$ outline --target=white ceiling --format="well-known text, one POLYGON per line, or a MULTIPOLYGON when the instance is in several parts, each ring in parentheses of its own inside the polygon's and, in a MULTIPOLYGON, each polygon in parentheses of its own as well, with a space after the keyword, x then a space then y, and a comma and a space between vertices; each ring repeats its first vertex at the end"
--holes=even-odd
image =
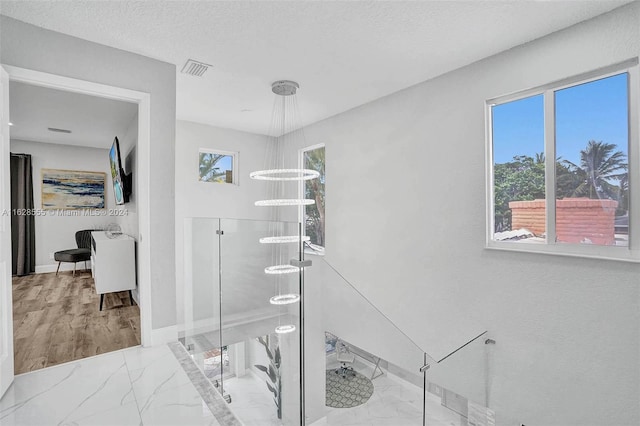
POLYGON ((130 103, 41 87, 10 81, 10 119, 13 124, 10 128, 11 139, 92 147, 109 149, 115 136, 122 138, 137 113, 137 105, 130 103), (71 130, 71 134, 48 131, 48 127, 71 130))
POLYGON ((505 0, 497 1, 290 1, 278 2, 256 1, 85 1, 62 2, 6 1, 1 2, 2 14, 39 26, 176 64, 178 73, 177 88, 177 118, 259 133, 268 133, 274 96, 270 91, 270 84, 277 79, 291 79, 300 83, 299 102, 304 124, 323 119, 484 58, 609 11, 632 0, 548 1, 505 0), (214 65, 202 79, 179 74, 182 65, 190 58, 214 65))

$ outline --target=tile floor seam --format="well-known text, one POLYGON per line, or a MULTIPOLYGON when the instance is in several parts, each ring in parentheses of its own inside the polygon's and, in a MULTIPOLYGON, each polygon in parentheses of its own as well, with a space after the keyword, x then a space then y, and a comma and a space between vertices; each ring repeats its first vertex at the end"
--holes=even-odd
POLYGON ((34 395, 18 403, 11 406, 4 410, 0 410, 0 413, 7 411, 13 408, 16 408, 12 411, 11 411, 0 418, 1 419, 11 414, 25 406, 28 403, 37 397, 46 393, 50 391, 71 377, 76 371, 78 367, 74 367, 65 377, 53 385, 46 389, 37 393, 34 395))
POLYGON ((43 369, 26 375, 16 377, 16 383, 0 401, 0 424, 39 425, 73 424, 79 426, 98 424, 137 426, 148 424, 187 424, 197 426, 220 426, 193 384, 184 373, 179 363, 167 345, 148 348, 134 348, 114 356, 100 355, 92 360, 82 360, 68 364, 64 367, 43 369), (148 388, 159 390, 145 411, 141 409, 148 388), (176 374, 168 383, 160 384, 169 373, 176 374), (155 362, 153 369, 148 364, 160 356, 163 360, 155 362), (146 370, 135 384, 136 375, 146 370), (185 378, 173 384, 179 374, 185 378))
POLYGON ((175 372, 172 374, 159 385, 155 388, 152 394, 150 394, 140 412, 141 416, 143 411, 146 411, 151 404, 154 398, 158 393, 163 386, 167 383, 174 377, 176 373, 175 372))
POLYGON ((75 407, 58 423, 61 424, 71 416, 77 410, 81 407, 88 401, 96 395, 103 389, 104 389, 107 384, 118 372, 124 365, 126 370, 126 362, 123 358, 123 363, 111 374, 101 383, 98 386, 96 390, 92 392, 89 396, 86 397, 75 407))
MULTIPOLYGON (((124 359, 125 365, 131 388, 130 387, 130 392, 133 396, 136 407, 137 408, 140 420, 139 425, 143 426, 142 415, 135 391, 133 385, 133 381, 131 377, 131 371, 129 368, 129 366, 125 355, 124 357, 124 353, 122 353, 122 355, 124 359)), ((126 396, 128 393, 124 395, 126 396)))

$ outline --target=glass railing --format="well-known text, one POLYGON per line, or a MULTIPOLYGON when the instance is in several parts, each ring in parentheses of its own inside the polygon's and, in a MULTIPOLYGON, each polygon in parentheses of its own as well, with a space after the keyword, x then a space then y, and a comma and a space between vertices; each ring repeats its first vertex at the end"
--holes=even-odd
POLYGON ((427 424, 463 426, 492 426, 496 424, 495 412, 490 408, 492 350, 496 342, 487 337, 487 333, 483 333, 431 366, 427 373, 427 401, 426 408, 427 424))
POLYGON ((297 243, 276 244, 268 242, 259 243, 260 239, 274 235, 298 236, 298 223, 224 219, 192 218, 185 222, 185 319, 181 339, 198 366, 230 404, 229 408, 241 423, 248 425, 300 425, 300 397, 301 382, 299 301, 294 301, 300 294, 300 272, 296 267, 294 273, 266 273, 265 268, 276 266, 277 272, 301 255, 297 243))
POLYGON ((344 424, 470 426, 495 426, 495 413, 489 408, 491 377, 491 349, 493 340, 489 339, 486 332, 477 333, 451 347, 451 351, 435 358, 400 329, 322 256, 307 256, 313 260, 313 267, 305 268, 304 281, 305 293, 304 328, 305 350, 305 390, 306 424, 340 425, 344 424), (351 357, 340 355, 344 348, 355 356, 351 357), (352 363, 344 363, 339 360, 352 358, 352 363), (345 366, 349 374, 343 374, 345 366))
MULTIPOLYGON (((306 267, 298 243, 273 244, 261 239, 274 235, 299 236, 298 223, 202 218, 192 218, 185 221, 184 318, 179 337, 197 365, 229 403, 229 408, 241 423, 247 425, 334 425, 353 424, 487 426, 496 424, 496 417, 491 408, 492 351, 495 343, 484 333, 477 333, 454 344, 447 340, 447 350, 432 356, 424 343, 418 344, 381 311, 322 256, 308 255, 313 264, 306 267), (265 268, 276 266, 275 271, 297 264, 291 274, 265 274, 265 268)), ((427 326, 445 328, 444 323, 427 326)))
POLYGON ((220 264, 219 243, 220 219, 194 218, 185 220, 184 227, 185 242, 184 247, 184 261, 185 269, 183 290, 184 298, 184 322, 179 331, 179 337, 200 368, 216 386, 221 386, 223 375, 223 361, 225 357, 222 353, 220 295, 220 264))
POLYGON ((304 338, 305 342, 305 402, 306 424, 318 423, 327 425, 368 424, 423 425, 424 397, 421 368, 424 364, 425 352, 371 303, 321 256, 309 256, 313 263, 312 267, 306 268, 304 276, 305 296, 304 338))

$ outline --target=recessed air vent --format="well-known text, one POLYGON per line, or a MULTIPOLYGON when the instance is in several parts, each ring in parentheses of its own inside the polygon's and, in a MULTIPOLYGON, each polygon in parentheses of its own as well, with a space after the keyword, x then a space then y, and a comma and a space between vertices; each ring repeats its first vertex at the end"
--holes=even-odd
POLYGON ((65 133, 69 134, 73 132, 72 131, 67 129, 53 128, 49 127, 48 130, 52 132, 65 133))
POLYGON ((212 66, 195 60, 189 59, 182 68, 181 72, 185 74, 194 76, 198 77, 202 77, 204 73, 212 66))

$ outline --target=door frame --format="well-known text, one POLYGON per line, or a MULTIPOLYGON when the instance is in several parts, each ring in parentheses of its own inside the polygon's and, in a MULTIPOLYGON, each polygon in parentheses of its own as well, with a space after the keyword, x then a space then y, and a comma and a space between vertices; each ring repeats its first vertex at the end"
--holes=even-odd
MULTIPOLYGON (((22 83, 110 99, 138 104, 138 130, 137 153, 137 193, 136 198, 138 214, 138 233, 136 237, 137 249, 138 291, 141 325, 141 342, 143 346, 153 346, 152 333, 151 276, 150 259, 150 199, 149 195, 150 173, 150 97, 149 93, 72 78, 13 66, 1 64, 9 75, 9 80, 22 83)), ((5 143, 10 144, 9 139, 5 143)), ((5 186, 9 187, 8 181, 5 186)))
POLYGON ((4 68, 0 67, 0 181, 1 185, 0 192, 0 207, 2 216, 0 218, 0 342, 0 399, 13 382, 14 374, 14 363, 12 289, 11 274, 7 265, 11 263, 11 230, 10 217, 6 213, 10 206, 10 191, 6 191, 10 186, 9 114, 8 74, 4 68))

